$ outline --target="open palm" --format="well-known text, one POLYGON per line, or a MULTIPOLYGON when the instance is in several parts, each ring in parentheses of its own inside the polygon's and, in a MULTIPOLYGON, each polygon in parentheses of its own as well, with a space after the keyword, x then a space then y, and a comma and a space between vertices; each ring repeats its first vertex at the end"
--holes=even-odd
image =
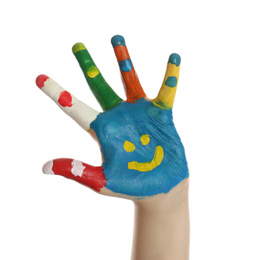
POLYGON ((79 161, 65 158, 52 160, 46 163, 43 168, 44 172, 64 176, 83 184, 103 194, 129 198, 133 199, 146 197, 162 193, 167 193, 182 181, 189 176, 188 169, 183 146, 174 125, 172 115, 172 109, 178 81, 180 62, 180 57, 177 53, 170 55, 166 73, 162 86, 157 97, 153 101, 147 98, 140 84, 127 50, 124 38, 118 35, 112 38, 112 43, 120 68, 127 97, 126 102, 122 100, 111 88, 103 78, 84 45, 80 43, 73 45, 73 52, 77 59, 92 91, 105 112, 99 113, 77 99, 46 75, 39 75, 36 80, 37 85, 83 128, 93 135, 100 144, 103 161, 102 166, 95 167, 79 161))

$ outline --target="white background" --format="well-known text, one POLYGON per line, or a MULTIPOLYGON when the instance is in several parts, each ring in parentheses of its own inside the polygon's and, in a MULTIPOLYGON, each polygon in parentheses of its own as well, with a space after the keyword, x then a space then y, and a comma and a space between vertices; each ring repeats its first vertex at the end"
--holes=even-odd
POLYGON ((1 113, 0 238, 0 259, 6 260, 23 259, 55 259, 112 259, 129 259, 132 244, 133 210, 132 202, 99 195, 79 184, 57 176, 47 176, 41 173, 41 166, 50 159, 64 157, 79 159, 93 165, 101 165, 99 148, 89 135, 70 119, 45 95, 34 84, 37 75, 44 73, 50 76, 80 99, 96 109, 101 109, 90 92, 80 69, 71 51, 72 45, 79 41, 84 42, 100 70, 108 82, 120 96, 124 97, 118 66, 110 42, 111 37, 118 33, 124 36, 134 65, 144 89, 150 99, 156 96, 163 80, 169 54, 176 52, 182 56, 180 79, 174 107, 174 120, 185 147, 191 173, 190 201, 191 223, 191 260, 240 259, 255 259, 254 244, 255 225, 254 186, 255 177, 254 162, 254 97, 254 70, 255 50, 254 29, 255 21, 253 1, 218 1, 137 1, 77 1, 42 1, 1 1, 0 8, 1 40, 0 56, 1 70, 1 113))

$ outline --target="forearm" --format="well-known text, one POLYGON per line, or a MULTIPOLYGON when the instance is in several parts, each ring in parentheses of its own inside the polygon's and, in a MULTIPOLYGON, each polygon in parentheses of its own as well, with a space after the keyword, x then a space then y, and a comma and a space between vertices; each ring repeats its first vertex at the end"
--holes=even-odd
POLYGON ((132 255, 131 260, 189 260, 189 217, 188 194, 188 179, 186 179, 174 188, 166 195, 159 195, 145 201, 143 200, 135 202, 135 214, 134 233, 132 255))

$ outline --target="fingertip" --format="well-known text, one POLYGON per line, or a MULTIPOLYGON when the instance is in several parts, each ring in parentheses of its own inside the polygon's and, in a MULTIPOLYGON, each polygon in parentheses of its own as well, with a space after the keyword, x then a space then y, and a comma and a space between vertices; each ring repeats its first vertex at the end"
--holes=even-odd
POLYGON ((42 86, 43 88, 44 86, 45 81, 50 77, 46 76, 48 75, 43 74, 39 75, 36 79, 36 84, 41 90, 42 86))
POLYGON ((53 160, 51 160, 47 162, 43 165, 42 170, 44 174, 54 174, 53 169, 52 171, 53 164, 53 160))
POLYGON ((175 53, 174 53, 172 54, 171 54, 169 58, 168 63, 175 64, 173 65, 179 66, 181 62, 181 58, 179 54, 175 53))
POLYGON ((84 50, 86 49, 85 45, 83 43, 77 42, 79 43, 74 44, 72 48, 72 49, 73 54, 75 54, 79 51, 84 50))
POLYGON ((114 49, 117 45, 127 46, 126 45, 125 40, 123 36, 119 35, 116 35, 112 37, 111 42, 111 43, 114 49))

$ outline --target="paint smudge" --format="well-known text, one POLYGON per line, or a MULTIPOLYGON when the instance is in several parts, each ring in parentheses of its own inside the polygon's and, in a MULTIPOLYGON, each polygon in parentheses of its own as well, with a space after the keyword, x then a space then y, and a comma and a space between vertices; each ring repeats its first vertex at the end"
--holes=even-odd
POLYGON ((133 67, 132 64, 131 60, 129 59, 124 60, 120 61, 119 65, 121 70, 121 71, 126 72, 131 71, 133 67))
POLYGON ((149 144, 150 140, 150 139, 149 135, 145 134, 146 135, 142 135, 140 139, 140 140, 143 145, 145 145, 149 144))
POLYGON ((172 88, 177 86, 177 78, 173 76, 172 77, 168 77, 166 81, 165 80, 165 85, 172 88))
POLYGON ((72 51, 74 54, 78 52, 79 51, 87 49, 86 48, 84 44, 82 43, 76 43, 74 46, 73 44, 72 51))
POLYGON ((52 170, 53 164, 53 160, 52 160, 48 161, 48 162, 44 164, 43 169, 42 168, 43 173, 48 174, 54 174, 54 172, 52 170))
POLYGON ((40 89, 45 86, 44 85, 44 84, 47 79, 48 79, 50 78, 46 75, 43 74, 39 75, 36 79, 36 84, 40 89))
POLYGON ((175 64, 173 65, 179 66, 181 62, 181 58, 178 54, 174 53, 170 55, 168 63, 175 64))
POLYGON ((124 37, 120 35, 114 35, 116 36, 112 37, 111 42, 114 49, 117 45, 119 45, 126 46, 124 37))
POLYGON ((60 93, 58 101, 59 104, 64 107, 72 107, 72 98, 71 94, 67 91, 64 91, 60 93))
POLYGON ((96 66, 92 66, 88 69, 87 74, 90 78, 94 78, 95 77, 100 73, 97 67, 96 66))
POLYGON ((131 142, 129 141, 125 141, 123 146, 126 151, 128 152, 132 152, 136 149, 135 145, 131 142))
POLYGON ((77 160, 73 160, 72 164, 72 168, 71 171, 74 176, 79 176, 81 177, 84 172, 84 171, 86 168, 82 163, 82 162, 77 160))

